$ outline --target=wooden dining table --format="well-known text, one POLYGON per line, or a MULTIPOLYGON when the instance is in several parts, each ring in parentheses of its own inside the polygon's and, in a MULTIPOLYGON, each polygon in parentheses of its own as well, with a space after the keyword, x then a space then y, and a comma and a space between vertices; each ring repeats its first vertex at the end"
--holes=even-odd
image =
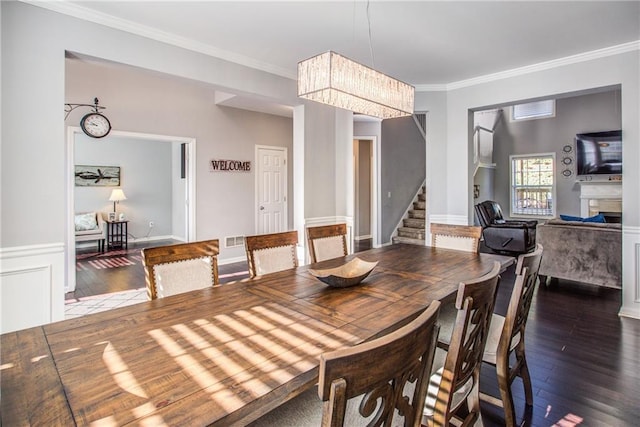
POLYGON ((171 426, 244 425, 311 387, 318 381, 319 354, 373 339, 396 329, 412 320, 434 300, 452 301, 460 282, 488 273, 497 260, 505 269, 515 261, 513 257, 489 254, 480 254, 413 245, 396 244, 264 276, 186 293, 10 333, 0 335, 0 425, 74 426, 166 425, 171 426), (378 261, 378 265, 362 283, 348 288, 331 288, 309 273, 308 268, 329 268, 341 265, 356 256, 365 261, 378 261))

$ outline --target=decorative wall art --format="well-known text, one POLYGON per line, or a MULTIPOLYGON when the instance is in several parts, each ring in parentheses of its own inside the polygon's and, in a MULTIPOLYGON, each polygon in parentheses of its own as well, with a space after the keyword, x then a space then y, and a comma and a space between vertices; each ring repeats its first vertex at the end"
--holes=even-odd
POLYGON ((562 157, 561 161, 562 165, 562 169, 561 173, 563 177, 568 178, 572 176, 574 172, 574 168, 573 145, 568 144, 562 147, 562 157))
POLYGON ((120 186, 120 167, 110 166, 98 166, 76 165, 75 168, 75 186, 120 186))

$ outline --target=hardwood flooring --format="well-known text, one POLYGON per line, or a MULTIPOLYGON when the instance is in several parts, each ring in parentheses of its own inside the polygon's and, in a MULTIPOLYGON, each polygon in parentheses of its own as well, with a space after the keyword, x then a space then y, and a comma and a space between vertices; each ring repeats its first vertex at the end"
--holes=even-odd
MULTIPOLYGON (((526 341, 528 362, 533 384, 534 406, 526 412, 521 379, 516 379, 513 386, 516 414, 521 425, 536 426, 606 426, 619 427, 640 425, 640 333, 640 320, 622 318, 617 315, 621 302, 621 291, 566 281, 558 281, 548 286, 540 285, 536 291, 527 326, 526 341)), ((140 261, 134 265, 98 270, 78 271, 76 294, 66 294, 70 298, 144 287, 144 275, 140 261)), ((502 275, 495 312, 505 314, 514 279, 513 266, 502 275)), ((248 276, 246 262, 220 266, 221 283, 239 279, 248 276)), ((504 426, 502 409, 482 401, 483 422, 486 427, 504 426)), ((494 368, 484 365, 481 377, 481 391, 499 397, 494 368)), ((357 242, 356 251, 368 249, 371 241, 357 242)))
MULTIPOLYGON (((640 417, 640 320, 619 317, 617 314, 621 304, 621 291, 567 281, 556 281, 548 286, 542 285, 537 288, 528 320, 525 340, 527 358, 533 386, 534 404, 531 410, 525 411, 524 392, 521 379, 516 379, 512 387, 517 417, 526 426, 638 426, 640 417)), ((496 305, 496 313, 505 314, 514 279, 512 268, 503 275, 496 305)), ((481 391, 499 397, 495 369, 484 364, 481 377, 481 391)), ((482 402, 481 407, 485 426, 504 426, 502 409, 482 402)))

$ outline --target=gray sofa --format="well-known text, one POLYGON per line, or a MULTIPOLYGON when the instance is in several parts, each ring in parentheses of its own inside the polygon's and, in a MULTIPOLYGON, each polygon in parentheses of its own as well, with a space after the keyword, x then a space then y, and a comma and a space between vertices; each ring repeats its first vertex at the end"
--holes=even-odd
POLYGON ((537 226, 537 242, 543 245, 544 249, 539 275, 549 278, 557 278, 577 281, 589 284, 620 289, 622 281, 622 229, 621 224, 611 223, 593 223, 553 219, 537 226))

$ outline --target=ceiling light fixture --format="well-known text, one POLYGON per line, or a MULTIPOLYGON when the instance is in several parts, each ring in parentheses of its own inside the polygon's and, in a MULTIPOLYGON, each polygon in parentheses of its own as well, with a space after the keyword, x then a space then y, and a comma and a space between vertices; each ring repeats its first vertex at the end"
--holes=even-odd
MULTIPOLYGON (((298 63, 298 96, 304 98, 367 115, 385 119, 412 115, 414 111, 414 87, 347 58, 332 51, 328 51, 298 63)), ((371 37, 371 25, 369 11, 369 1, 367 1, 367 14, 369 45, 373 67, 375 66, 371 37)))
POLYGON ((304 98, 371 116, 386 119, 412 115, 414 108, 414 87, 351 60, 332 51, 329 51, 298 63, 298 96, 304 98))

